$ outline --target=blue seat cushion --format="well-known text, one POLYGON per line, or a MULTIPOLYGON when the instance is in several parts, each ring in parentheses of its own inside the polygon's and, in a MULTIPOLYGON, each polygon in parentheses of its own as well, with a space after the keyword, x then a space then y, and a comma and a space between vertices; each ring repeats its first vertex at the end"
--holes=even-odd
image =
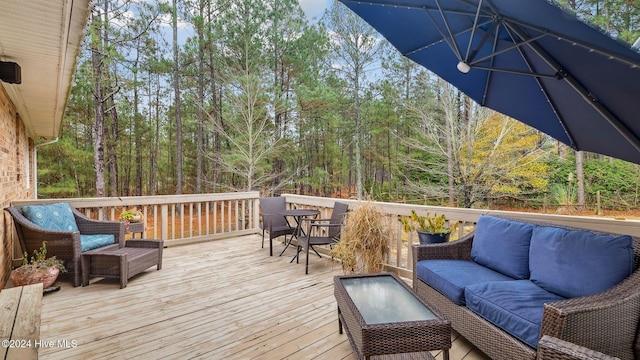
POLYGON ((530 242, 534 225, 497 217, 483 215, 478 220, 473 241, 471 253, 471 258, 476 262, 515 279, 529 279, 529 250, 530 242))
POLYGON ((113 244, 115 243, 115 239, 114 235, 110 234, 96 234, 94 235, 80 235, 81 247, 81 251, 83 252, 102 247, 113 244))
POLYGON ((622 236, 607 234, 597 234, 592 232, 579 230, 570 230, 549 226, 539 226, 534 229, 531 242, 530 261, 531 281, 546 290, 567 298, 586 296, 594 294, 607 290, 631 275, 633 268, 633 241, 631 237, 626 235, 622 236))
POLYGON ((507 282, 493 282, 477 284, 467 286, 465 293, 467 307, 472 311, 532 347, 537 348, 543 314, 544 303, 563 300, 561 296, 549 292, 539 287, 529 280, 516 280, 507 282))
POLYGON ((417 278, 421 280, 445 296, 457 305, 465 305, 465 299, 464 292, 466 287, 473 284, 495 281, 514 281, 509 277, 478 264, 471 261, 459 260, 439 260, 421 260, 416 264, 417 278))
POLYGON ((72 210, 68 203, 64 202, 65 203, 59 203, 44 205, 31 205, 22 207, 22 213, 28 220, 45 229, 60 231, 70 231, 74 232, 79 230, 78 229, 72 210))

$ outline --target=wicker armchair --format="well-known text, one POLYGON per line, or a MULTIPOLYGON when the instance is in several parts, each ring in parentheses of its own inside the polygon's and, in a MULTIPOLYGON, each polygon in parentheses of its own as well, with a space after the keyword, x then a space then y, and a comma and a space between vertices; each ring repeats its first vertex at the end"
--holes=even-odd
POLYGON ((124 246, 124 223, 113 221, 101 221, 92 219, 84 215, 72 207, 71 207, 79 232, 61 231, 54 231, 43 228, 31 222, 23 215, 21 207, 13 206, 3 209, 11 214, 22 250, 32 254, 34 250, 39 249, 43 241, 47 241, 47 255, 51 256, 55 256, 59 259, 63 260, 68 271, 73 278, 73 287, 81 286, 82 273, 81 275, 81 249, 80 234, 86 235, 101 234, 113 234, 115 239, 115 244, 108 246, 120 247, 124 246))

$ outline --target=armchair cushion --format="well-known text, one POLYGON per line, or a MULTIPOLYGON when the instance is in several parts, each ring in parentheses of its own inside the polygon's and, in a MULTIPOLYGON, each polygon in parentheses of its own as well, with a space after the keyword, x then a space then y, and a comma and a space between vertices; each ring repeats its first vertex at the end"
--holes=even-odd
POLYGON ((567 298, 591 295, 607 290, 631 275, 634 264, 633 242, 630 236, 618 236, 606 234, 599 234, 588 231, 576 230, 571 231, 561 228, 549 226, 539 226, 534 229, 531 242, 530 255, 531 279, 534 283, 546 290, 567 298))
POLYGON ((526 223, 492 216, 480 216, 477 224, 471 252, 471 258, 477 263, 516 279, 529 279, 529 249, 532 233, 534 226, 526 223))
POLYGON ((64 202, 65 203, 59 203, 44 205, 35 205, 25 206, 22 208, 22 212, 28 220, 41 227, 46 229, 60 231, 79 231, 72 211, 68 203, 64 202))
POLYGON ((80 235, 81 248, 81 252, 83 252, 102 247, 113 244, 115 243, 115 239, 114 235, 108 234, 84 235, 80 235))

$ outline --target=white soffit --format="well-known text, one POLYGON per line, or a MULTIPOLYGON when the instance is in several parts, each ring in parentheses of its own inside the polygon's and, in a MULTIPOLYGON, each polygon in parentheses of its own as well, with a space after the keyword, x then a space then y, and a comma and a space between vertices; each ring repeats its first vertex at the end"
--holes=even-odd
POLYGON ((27 128, 28 136, 33 137, 55 138, 59 136, 63 116, 75 69, 76 59, 84 36, 90 10, 89 0, 0 0, 0 60, 15 62, 21 67, 22 84, 0 83, 5 88, 27 128))

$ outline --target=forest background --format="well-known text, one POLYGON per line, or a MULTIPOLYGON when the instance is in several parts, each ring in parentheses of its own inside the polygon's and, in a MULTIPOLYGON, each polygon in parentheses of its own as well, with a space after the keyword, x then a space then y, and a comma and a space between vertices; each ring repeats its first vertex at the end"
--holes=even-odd
MULTIPOLYGON (((604 209, 629 211, 638 208, 640 193, 640 166, 600 155, 576 152, 535 129, 477 105, 459 91, 416 64, 400 56, 377 32, 335 0, 319 20, 306 18, 297 0, 96 0, 78 63, 60 138, 55 143, 38 149, 38 197, 43 198, 150 195, 258 190, 265 195, 289 192, 321 196, 371 198, 376 200, 474 207, 593 209, 598 197, 604 209)), ((557 3, 582 18, 594 23, 619 40, 631 44, 640 36, 640 0, 564 0, 557 3)))

